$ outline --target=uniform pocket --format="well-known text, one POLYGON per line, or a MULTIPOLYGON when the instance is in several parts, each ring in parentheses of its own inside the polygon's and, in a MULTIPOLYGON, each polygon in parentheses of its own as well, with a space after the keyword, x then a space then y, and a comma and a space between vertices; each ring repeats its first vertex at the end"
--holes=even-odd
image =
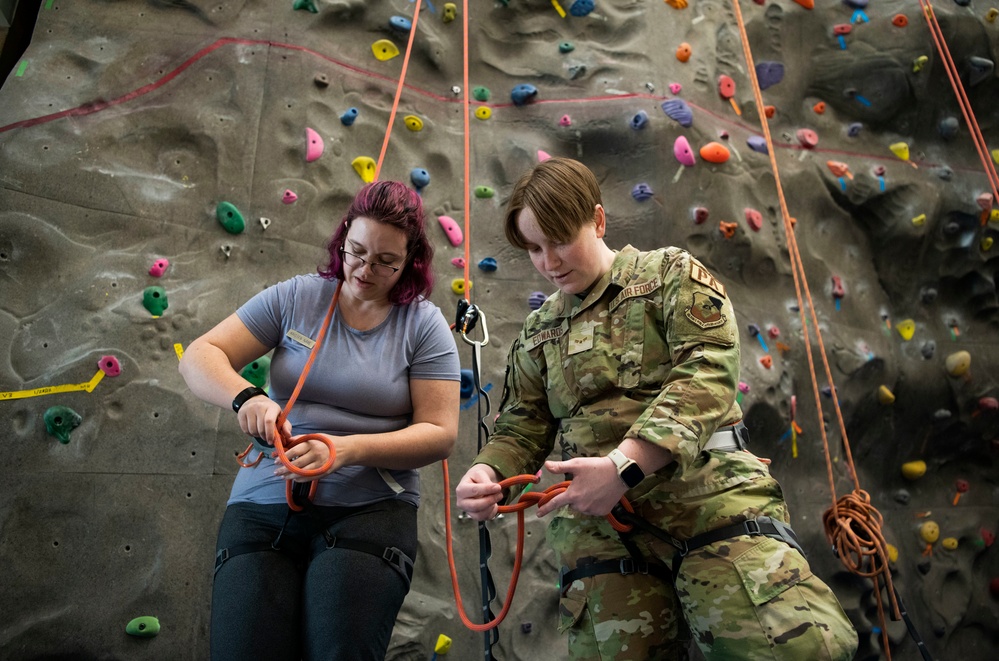
POLYGON ((806 560, 789 546, 770 538, 766 537, 732 561, 751 602, 755 607, 767 603, 801 581, 812 575, 806 560))
POLYGON ((560 634, 564 633, 575 626, 580 620, 586 608, 587 602, 588 582, 592 579, 578 579, 564 589, 564 593, 559 600, 559 621, 558 630, 560 634))

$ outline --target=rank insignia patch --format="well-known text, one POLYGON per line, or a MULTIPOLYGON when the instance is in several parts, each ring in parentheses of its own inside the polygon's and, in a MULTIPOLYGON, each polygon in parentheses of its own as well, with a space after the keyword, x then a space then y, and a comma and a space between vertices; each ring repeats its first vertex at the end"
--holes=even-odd
POLYGON ((699 292, 694 292, 692 304, 685 309, 685 313, 688 319, 700 328, 705 329, 718 327, 726 323, 726 318, 721 312, 722 301, 715 298, 699 292))

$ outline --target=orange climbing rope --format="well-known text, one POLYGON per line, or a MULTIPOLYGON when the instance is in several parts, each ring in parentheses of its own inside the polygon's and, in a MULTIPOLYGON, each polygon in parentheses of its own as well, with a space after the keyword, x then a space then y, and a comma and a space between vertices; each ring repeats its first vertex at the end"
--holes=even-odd
POLYGON ((403 60, 399 79, 382 146, 376 166, 374 180, 379 179, 381 169, 387 149, 395 118, 397 113, 402 91, 407 72, 421 8, 422 0, 415 0, 414 14, 406 50, 403 60))
MULTIPOLYGON (((879 580, 883 583, 892 605, 892 620, 902 619, 888 565, 887 543, 881 531, 883 518, 871 503, 869 494, 861 489, 858 479, 836 389, 831 387, 833 406, 841 435, 847 464, 854 486, 852 493, 837 500, 832 463, 825 425, 819 424, 823 445, 833 506, 823 514, 826 535, 844 566, 852 573, 874 580, 879 620, 885 654, 890 661, 891 657, 884 608, 879 580)), ((802 291, 806 300, 826 378, 830 386, 834 383, 814 305, 807 282, 794 231, 794 221, 789 212, 780 177, 772 138, 765 114, 761 112, 764 106, 744 20, 738 0, 732 1, 737 21, 754 97, 773 172, 784 225, 807 357, 818 419, 823 419, 819 388, 809 336, 802 291)))
MULTIPOLYGON (((919 0, 933 40, 952 86, 960 108, 970 132, 990 185, 994 201, 999 204, 999 176, 990 157, 988 148, 970 103, 960 80, 960 76, 952 58, 941 28, 929 0, 919 0)), ((988 219, 988 212, 982 215, 981 225, 984 226, 988 219)))

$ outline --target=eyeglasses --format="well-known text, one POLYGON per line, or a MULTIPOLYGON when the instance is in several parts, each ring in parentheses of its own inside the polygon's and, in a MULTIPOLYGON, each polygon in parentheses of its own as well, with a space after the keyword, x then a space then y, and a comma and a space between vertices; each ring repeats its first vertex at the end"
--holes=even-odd
POLYGON ((386 264, 369 261, 342 248, 341 247, 340 252, 345 263, 352 268, 361 268, 365 265, 369 266, 373 274, 380 277, 389 277, 399 271, 401 267, 397 267, 386 264))

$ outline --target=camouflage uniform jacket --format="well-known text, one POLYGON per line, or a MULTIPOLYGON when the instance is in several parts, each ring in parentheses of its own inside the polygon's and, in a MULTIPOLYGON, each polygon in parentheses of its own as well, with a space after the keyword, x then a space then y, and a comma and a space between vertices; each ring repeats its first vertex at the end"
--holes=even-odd
MULTIPOLYGON (((630 501, 655 509, 654 518, 674 529, 674 534, 688 536, 730 517, 732 513, 713 515, 703 507, 713 494, 770 474, 760 461, 747 452, 700 452, 716 428, 738 421, 743 414, 735 401, 740 361, 738 334, 734 311, 723 286, 690 253, 675 247, 641 253, 630 245, 617 253, 611 268, 583 299, 557 291, 537 310, 531 313, 510 351, 500 413, 489 441, 475 461, 492 466, 503 477, 536 472, 558 442, 563 458, 605 456, 628 436, 670 449, 674 461, 626 493, 630 501)), ((564 509, 558 516, 575 516, 564 509)))

